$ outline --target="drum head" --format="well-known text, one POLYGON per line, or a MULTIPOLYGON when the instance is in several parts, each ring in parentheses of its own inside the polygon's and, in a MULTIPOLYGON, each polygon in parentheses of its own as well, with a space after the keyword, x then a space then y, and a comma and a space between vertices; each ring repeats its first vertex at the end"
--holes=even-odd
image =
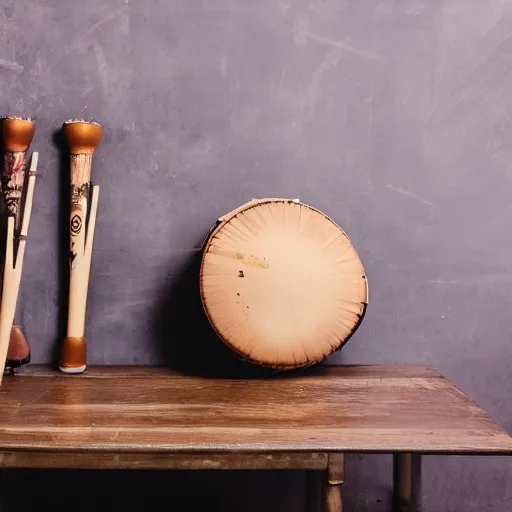
POLYGON ((203 305, 211 324, 222 340, 243 358, 253 363, 278 369, 287 369, 305 366, 318 362, 342 346, 360 324, 367 305, 367 283, 362 263, 346 234, 329 218, 314 208, 296 201, 284 199, 265 199, 250 202, 220 219, 205 244, 200 275, 200 288, 203 305))

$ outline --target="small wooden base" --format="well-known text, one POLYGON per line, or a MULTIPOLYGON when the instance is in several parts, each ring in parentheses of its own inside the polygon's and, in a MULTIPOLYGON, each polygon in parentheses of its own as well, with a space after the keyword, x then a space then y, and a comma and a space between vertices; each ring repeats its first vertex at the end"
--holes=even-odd
POLYGON ((59 367, 60 370, 65 373, 72 374, 83 373, 86 368, 86 342, 84 337, 73 337, 67 336, 64 341, 61 348, 61 359, 59 367))
POLYGON ((11 331, 5 367, 5 372, 9 374, 14 373, 16 369, 30 362, 30 349, 26 338, 20 325, 13 325, 11 331))

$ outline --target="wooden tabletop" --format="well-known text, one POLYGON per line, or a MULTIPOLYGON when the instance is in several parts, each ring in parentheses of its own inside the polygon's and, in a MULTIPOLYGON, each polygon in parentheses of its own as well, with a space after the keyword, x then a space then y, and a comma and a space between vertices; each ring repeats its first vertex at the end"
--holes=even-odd
POLYGON ((17 375, 5 377, 0 388, 0 452, 33 451, 132 453, 256 453, 395 452, 501 454, 512 454, 512 439, 464 393, 433 369, 414 366, 364 366, 320 367, 282 376, 248 380, 200 378, 177 375, 166 369, 138 367, 91 367, 81 376, 64 375, 49 369, 31 365, 17 375))

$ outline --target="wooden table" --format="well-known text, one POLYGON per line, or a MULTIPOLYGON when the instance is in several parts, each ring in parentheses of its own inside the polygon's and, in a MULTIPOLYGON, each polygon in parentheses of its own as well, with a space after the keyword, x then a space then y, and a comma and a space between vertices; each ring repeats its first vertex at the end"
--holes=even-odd
POLYGON ((397 511, 419 510, 420 454, 512 454, 512 439, 464 393, 433 369, 414 366, 370 366, 318 367, 277 377, 256 379, 217 379, 181 376, 161 368, 131 367, 92 367, 83 375, 63 375, 44 367, 30 366, 15 376, 5 377, 0 392, 0 468, 189 469, 307 469, 312 490, 321 483, 324 511, 341 511, 345 453, 393 453, 395 505, 397 511))

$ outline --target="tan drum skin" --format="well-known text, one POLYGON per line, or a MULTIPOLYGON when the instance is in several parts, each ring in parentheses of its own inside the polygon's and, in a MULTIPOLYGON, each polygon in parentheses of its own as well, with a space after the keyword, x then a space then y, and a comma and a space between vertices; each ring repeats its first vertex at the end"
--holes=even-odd
POLYGON ((364 316, 368 301, 368 285, 362 262, 344 231, 322 212, 297 200, 277 198, 266 198, 249 202, 220 218, 208 236, 204 248, 200 273, 200 290, 203 307, 212 326, 222 340, 243 359, 255 364, 280 370, 284 370, 308 366, 319 362, 343 346, 359 326, 364 316))

